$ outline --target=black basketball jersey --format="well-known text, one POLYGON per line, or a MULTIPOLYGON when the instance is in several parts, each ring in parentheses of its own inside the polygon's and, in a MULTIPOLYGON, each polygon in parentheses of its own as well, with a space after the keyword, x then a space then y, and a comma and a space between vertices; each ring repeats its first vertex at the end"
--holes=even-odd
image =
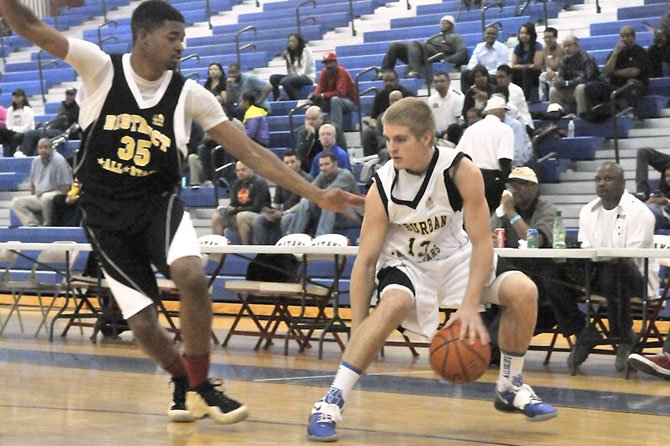
POLYGON ((134 199, 177 190, 181 175, 181 156, 175 140, 174 123, 176 118, 183 120, 183 116, 175 116, 178 102, 185 80, 180 74, 174 72, 167 88, 156 105, 148 108, 140 108, 129 87, 123 67, 122 55, 111 55, 114 73, 112 85, 99 116, 87 129, 82 142, 83 152, 79 160, 76 173, 82 185, 82 194, 114 199, 134 199))

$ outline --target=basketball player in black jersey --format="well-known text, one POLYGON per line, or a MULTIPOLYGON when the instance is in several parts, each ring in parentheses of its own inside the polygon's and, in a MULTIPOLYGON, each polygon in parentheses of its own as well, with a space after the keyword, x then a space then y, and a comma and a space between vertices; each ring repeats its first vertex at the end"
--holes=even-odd
POLYGON ((68 39, 38 19, 30 9, 16 0, 1 0, 0 13, 14 31, 75 68, 84 82, 77 101, 81 104, 80 124, 85 133, 76 173, 81 181, 80 203, 86 233, 102 260, 105 277, 141 348, 171 374, 174 385, 173 402, 168 412, 172 421, 189 421, 208 416, 223 424, 235 423, 247 418, 247 408, 218 390, 218 381, 208 379, 210 360, 211 303, 193 226, 177 194, 181 168, 191 121, 196 120, 212 137, 235 157, 263 176, 315 202, 324 209, 346 212, 349 207, 362 205, 362 199, 339 190, 319 190, 282 164, 280 159, 251 141, 227 120, 215 98, 194 81, 185 79, 176 72, 184 47, 185 28, 183 16, 167 2, 152 0, 141 3, 132 16, 133 47, 130 54, 109 56, 91 43, 76 39, 68 39), (163 274, 173 280, 181 292, 181 327, 185 354, 180 354, 158 321, 154 300, 159 297, 152 264, 163 274))

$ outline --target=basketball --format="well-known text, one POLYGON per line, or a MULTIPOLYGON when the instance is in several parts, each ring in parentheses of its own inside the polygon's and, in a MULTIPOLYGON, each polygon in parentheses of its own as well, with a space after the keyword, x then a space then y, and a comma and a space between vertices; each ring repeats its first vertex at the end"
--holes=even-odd
POLYGON ((467 383, 474 382, 484 374, 490 362, 491 352, 489 345, 480 343, 478 339, 472 346, 468 339, 460 339, 459 335, 461 325, 457 322, 447 328, 440 329, 435 335, 430 344, 430 362, 434 371, 446 380, 455 383, 467 383))

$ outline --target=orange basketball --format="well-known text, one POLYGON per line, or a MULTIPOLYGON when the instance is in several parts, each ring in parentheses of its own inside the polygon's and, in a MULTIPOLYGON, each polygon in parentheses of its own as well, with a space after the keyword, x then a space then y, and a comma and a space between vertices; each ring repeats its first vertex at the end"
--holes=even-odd
POLYGON ((491 352, 489 344, 481 344, 478 339, 472 346, 468 339, 460 339, 459 335, 461 325, 457 322, 447 328, 440 329, 435 335, 430 344, 430 360, 433 370, 446 380, 455 383, 467 383, 474 382, 484 374, 490 362, 491 352))

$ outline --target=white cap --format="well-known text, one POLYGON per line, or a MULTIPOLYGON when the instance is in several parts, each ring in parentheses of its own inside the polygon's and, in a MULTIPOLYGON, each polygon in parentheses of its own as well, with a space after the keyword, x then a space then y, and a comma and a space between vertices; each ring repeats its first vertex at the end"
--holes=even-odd
POLYGON ((547 112, 561 112, 563 111, 563 107, 558 103, 551 103, 547 108, 547 112))
POLYGON ((447 21, 449 22, 455 27, 456 24, 455 19, 452 15, 445 15, 439 20, 442 21, 447 21))
POLYGON ((488 100, 484 109, 484 113, 485 112, 495 109, 503 109, 507 110, 508 108, 504 98, 498 95, 492 95, 488 100))

